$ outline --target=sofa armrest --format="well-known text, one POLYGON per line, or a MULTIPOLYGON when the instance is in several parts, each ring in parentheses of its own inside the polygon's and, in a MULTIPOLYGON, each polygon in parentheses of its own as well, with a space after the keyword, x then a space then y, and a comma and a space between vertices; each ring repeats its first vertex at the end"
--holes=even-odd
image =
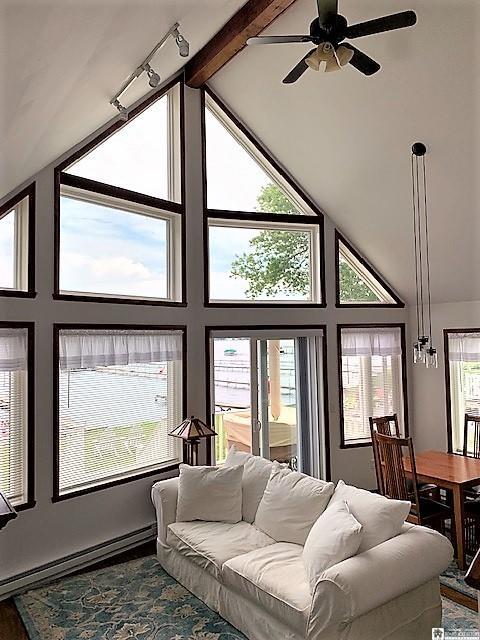
POLYGON ((157 516, 157 538, 162 544, 166 544, 167 529, 169 525, 176 521, 176 515, 178 491, 178 476, 158 482, 153 485, 151 493, 152 501, 155 507, 157 516))
POLYGON ((337 587, 335 591, 337 602, 337 610, 343 611, 343 622, 350 621, 426 583, 441 574, 449 565, 453 557, 453 548, 448 539, 437 532, 421 526, 412 526, 397 536, 365 552, 341 562, 327 570, 322 574, 317 584, 312 603, 312 613, 315 617, 317 610, 323 608, 322 601, 327 593, 331 593, 333 584, 337 587))

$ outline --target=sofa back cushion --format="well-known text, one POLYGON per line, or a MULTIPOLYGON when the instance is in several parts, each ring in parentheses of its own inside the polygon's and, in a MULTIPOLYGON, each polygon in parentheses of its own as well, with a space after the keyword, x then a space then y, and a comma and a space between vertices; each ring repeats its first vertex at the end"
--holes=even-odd
POLYGON ((181 463, 180 468, 176 522, 188 522, 198 520, 212 522, 236 523, 242 521, 242 484, 243 466, 218 467, 202 466, 191 466, 181 463))
POLYGON ((254 522, 258 507, 262 498, 270 476, 273 464, 272 462, 263 458, 239 451, 233 445, 229 451, 225 462, 225 466, 234 466, 243 465, 242 491, 243 495, 242 500, 242 512, 243 520, 249 523, 254 522))
POLYGON ((363 535, 359 549, 359 553, 366 551, 399 534, 411 507, 411 502, 394 500, 362 489, 346 485, 341 479, 338 483, 331 501, 331 505, 340 502, 346 502, 352 514, 363 527, 363 535))
POLYGON ((353 556, 357 553, 362 539, 362 526, 351 513, 346 502, 339 501, 332 505, 329 505, 316 521, 309 533, 302 554, 302 558, 312 594, 314 593, 317 583, 323 572, 336 564, 353 556))
POLYGON ((320 515, 325 509, 333 493, 334 485, 296 472, 291 471, 274 462, 271 474, 263 496, 258 508, 254 522, 256 526, 278 542, 284 542, 304 545, 311 528, 320 515))

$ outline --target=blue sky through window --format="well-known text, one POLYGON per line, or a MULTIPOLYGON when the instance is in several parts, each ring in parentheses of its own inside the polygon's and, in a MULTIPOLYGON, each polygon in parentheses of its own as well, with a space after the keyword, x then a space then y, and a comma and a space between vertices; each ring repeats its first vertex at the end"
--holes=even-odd
POLYGON ((139 297, 167 298, 167 287, 167 221, 69 198, 62 196, 61 202, 60 290, 67 291, 139 297))

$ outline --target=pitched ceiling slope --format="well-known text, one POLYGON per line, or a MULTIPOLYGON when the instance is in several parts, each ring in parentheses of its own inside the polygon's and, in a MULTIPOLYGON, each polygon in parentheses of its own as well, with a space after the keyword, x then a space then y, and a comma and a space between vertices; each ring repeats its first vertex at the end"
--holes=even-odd
MULTIPOLYGON (((180 22, 182 31, 191 44, 191 56, 201 48, 243 4, 243 0, 103 0, 1 0, 0 9, 0 199, 109 120, 115 114, 108 101, 136 66, 176 20, 180 22)), ((166 79, 179 70, 185 61, 178 56, 176 44, 170 39, 151 65, 166 79)), ((148 84, 140 79, 124 97, 127 106, 148 92, 148 84)))
MULTIPOLYGON (((411 143, 422 139, 429 147, 428 163, 431 228, 432 293, 434 302, 480 300, 480 262, 479 169, 480 8, 476 0, 361 0, 340 0, 340 11, 353 23, 410 8, 418 12, 419 24, 412 29, 360 39, 355 44, 383 64, 382 72, 368 79, 350 67, 335 74, 319 74, 308 71, 298 83, 286 87, 280 81, 308 49, 308 45, 282 45, 246 48, 214 77, 210 85, 282 163, 347 236, 406 300, 414 303, 410 160, 411 143)), ((303 33, 315 14, 315 0, 299 0, 264 33, 269 34, 303 33)))

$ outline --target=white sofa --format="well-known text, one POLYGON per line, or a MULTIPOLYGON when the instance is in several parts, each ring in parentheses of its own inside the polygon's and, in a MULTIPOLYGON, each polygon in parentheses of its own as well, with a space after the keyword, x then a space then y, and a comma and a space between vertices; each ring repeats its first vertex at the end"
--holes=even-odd
POLYGON ((312 596, 302 561, 303 546, 296 544, 277 542, 253 525, 243 520, 235 524, 220 522, 176 522, 178 477, 155 483, 151 492, 158 523, 157 553, 161 566, 180 583, 252 640, 424 640, 432 638, 432 627, 441 626, 441 603, 438 578, 452 560, 453 551, 449 541, 435 531, 418 526, 404 524, 400 534, 369 550, 336 564, 324 572, 312 596))

